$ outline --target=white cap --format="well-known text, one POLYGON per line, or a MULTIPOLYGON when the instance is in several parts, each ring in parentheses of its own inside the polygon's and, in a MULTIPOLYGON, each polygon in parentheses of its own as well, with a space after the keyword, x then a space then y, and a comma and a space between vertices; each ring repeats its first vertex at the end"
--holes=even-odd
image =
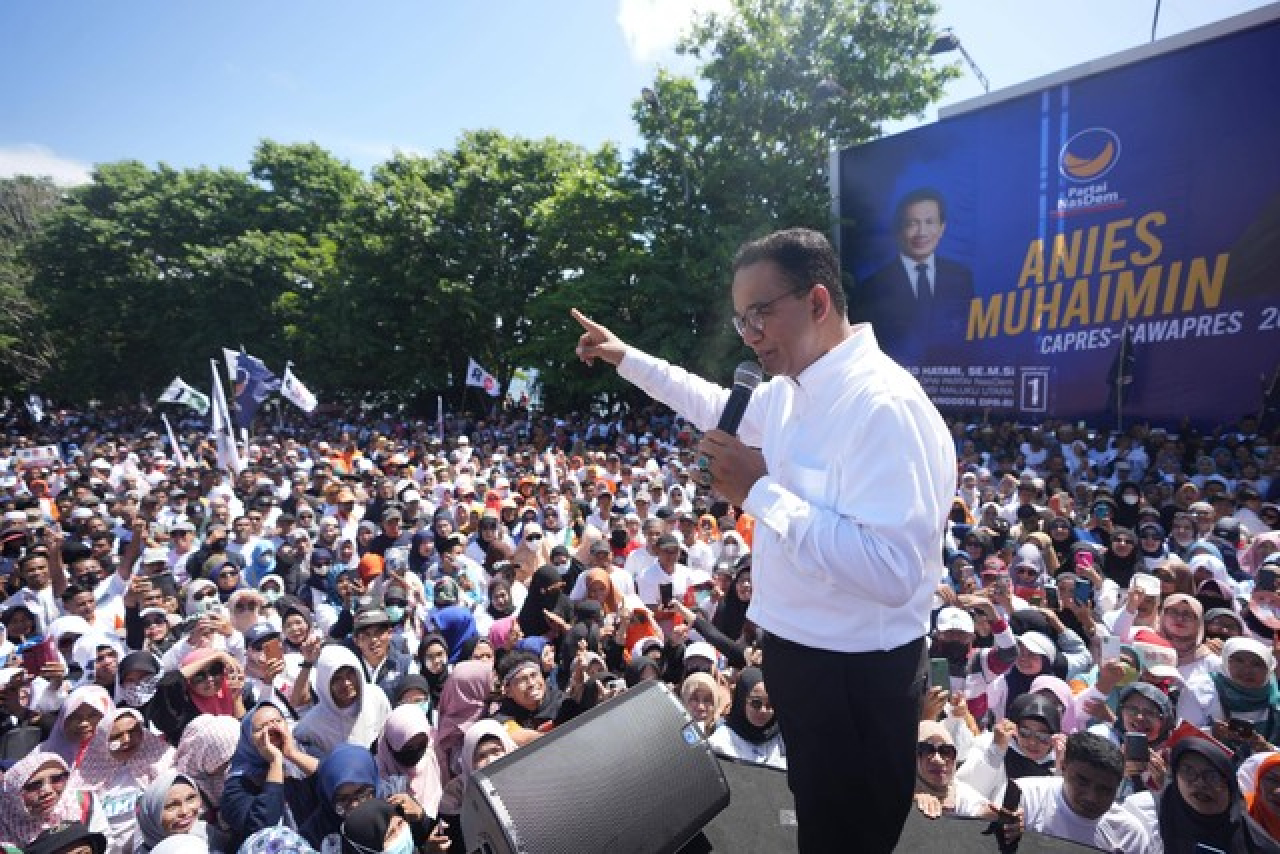
POLYGON ((939 610, 936 621, 936 627, 938 632, 951 631, 961 631, 971 634, 975 633, 975 625, 971 615, 963 609, 949 606, 939 610))
POLYGON ((1043 633, 1034 631, 1028 631, 1017 637, 1018 642, 1029 650, 1052 660, 1056 657, 1057 649, 1053 640, 1043 633))
POLYGON ((168 557, 168 550, 160 547, 150 547, 143 550, 142 559, 142 564, 161 563, 166 562, 168 557))
POLYGON ((683 660, 687 662, 690 658, 699 657, 705 658, 714 665, 719 662, 719 656, 715 648, 705 641, 700 641, 688 645, 685 649, 683 660))

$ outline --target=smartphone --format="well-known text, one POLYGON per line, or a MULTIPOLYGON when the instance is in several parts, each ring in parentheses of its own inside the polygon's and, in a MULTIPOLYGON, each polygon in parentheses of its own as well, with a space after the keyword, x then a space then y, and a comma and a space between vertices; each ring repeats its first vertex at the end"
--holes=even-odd
POLYGON ((1101 637, 1101 656, 1103 661, 1118 659, 1122 653, 1122 647, 1123 643, 1120 637, 1112 635, 1101 637))
POLYGON ((272 637, 263 642, 262 649, 264 656, 267 661, 277 661, 283 659, 283 650, 281 640, 276 637, 272 637))
POLYGON ((1049 608, 1056 611, 1062 609, 1061 601, 1058 589, 1054 586, 1046 586, 1044 590, 1047 604, 1049 608))
POLYGON ((1148 736, 1144 733, 1129 732, 1124 734, 1124 756, 1125 760, 1145 763, 1149 761, 1150 755, 1148 736))
POLYGON ((1079 578, 1074 587, 1074 599, 1079 605, 1086 606, 1091 605, 1093 600, 1094 590, 1092 582, 1089 579, 1079 578))
POLYGON ((951 687, 949 664, 948 660, 944 658, 930 658, 929 683, 929 688, 939 688, 949 691, 951 687))
POLYGON ((659 583, 660 599, 660 604, 664 607, 668 606, 671 602, 673 597, 673 584, 669 582, 659 583))
POLYGON ((57 654, 53 639, 47 638, 33 643, 21 652, 23 667, 31 677, 40 676, 44 666, 53 660, 57 654))

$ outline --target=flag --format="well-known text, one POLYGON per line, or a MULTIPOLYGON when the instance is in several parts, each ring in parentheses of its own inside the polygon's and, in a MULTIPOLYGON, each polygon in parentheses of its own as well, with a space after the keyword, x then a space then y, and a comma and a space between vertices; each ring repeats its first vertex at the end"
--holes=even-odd
MULTIPOLYGON (((280 379, 269 370, 261 360, 251 356, 242 350, 236 355, 235 372, 233 376, 233 388, 236 405, 235 424, 242 429, 248 429, 259 407, 269 393, 280 389, 280 379)), ((224 356, 229 352, 224 349, 224 356)))
POLYGON ((538 370, 534 368, 516 368, 513 372, 508 388, 506 398, 513 404, 517 406, 533 406, 539 374, 538 370))
POLYGON ((181 449, 177 441, 171 425, 166 415, 162 413, 161 417, 165 427, 168 439, 172 449, 173 460, 179 468, 184 468, 188 467, 188 462, 181 449))
POLYGON ((443 396, 438 394, 437 401, 437 425, 438 437, 442 443, 445 439, 445 428, 444 417, 443 396))
POLYGON ((280 385, 280 395, 308 414, 312 413, 317 407, 317 400, 315 396, 296 376, 291 369, 291 365, 286 365, 285 373, 280 385))
POLYGON ((173 403, 188 406, 202 416, 208 413, 210 402, 209 397, 199 392, 179 377, 175 377, 174 379, 158 398, 158 402, 165 403, 173 403))
POLYGON ((495 377, 488 372, 473 359, 469 358, 469 362, 465 385, 479 387, 491 396, 496 397, 501 394, 500 385, 495 377))
POLYGON ((1107 381, 1110 386, 1110 395, 1107 408, 1118 416, 1122 416, 1124 406, 1128 399, 1127 388, 1134 383, 1136 362, 1132 329, 1126 322, 1122 335, 1119 349, 1110 368, 1107 381))
POLYGON ((211 359, 213 381, 212 400, 212 425, 216 446, 217 459, 219 467, 230 470, 238 475, 245 467, 236 444, 227 403, 216 361, 211 359))
POLYGON ((31 393, 26 402, 26 406, 33 420, 38 423, 44 420, 44 405, 42 400, 38 394, 31 393))

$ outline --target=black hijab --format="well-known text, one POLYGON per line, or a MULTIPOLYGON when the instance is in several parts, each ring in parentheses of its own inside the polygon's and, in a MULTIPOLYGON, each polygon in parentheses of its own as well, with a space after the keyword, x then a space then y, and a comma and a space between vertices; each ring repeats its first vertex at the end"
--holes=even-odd
POLYGON ((547 564, 535 571, 529 583, 529 590, 518 617, 518 622, 525 637, 545 636, 550 630, 551 626, 545 615, 544 610, 558 615, 567 622, 572 621, 572 606, 563 590, 563 580, 554 566, 547 564))
POLYGON ((387 830, 396 812, 396 808, 385 800, 378 798, 374 798, 359 805, 347 815, 341 826, 342 848, 344 854, 365 854, 370 851, 383 851, 387 830))
POLYGON ((494 577, 489 580, 488 590, 489 603, 487 607, 487 612, 495 621, 512 615, 515 611, 510 595, 511 583, 504 578, 498 577, 494 577), (505 588, 508 592, 508 605, 504 608, 497 608, 492 603, 494 589, 505 588))
POLYGON ((440 633, 434 632, 425 636, 421 642, 419 654, 419 662, 422 676, 429 685, 432 707, 437 709, 443 686, 449 675, 449 667, 447 663, 438 675, 433 673, 425 666, 425 654, 428 647, 434 644, 439 644, 445 651, 447 655, 450 651, 449 644, 440 633))
POLYGON ((627 664, 624 675, 624 680, 629 690, 644 681, 658 681, 661 675, 657 663, 651 658, 647 656, 636 656, 627 664))
MULTIPOLYGON (((1037 693, 1033 694, 1028 693, 1020 697, 1010 705, 1007 718, 1017 725, 1028 719, 1039 721, 1048 727, 1051 734, 1061 733, 1061 717, 1055 700, 1037 693)), ((1054 767, 1054 751, 1050 749, 1045 759, 1037 762, 1024 755, 1011 743, 1005 753, 1004 766, 1008 780, 1015 780, 1027 777, 1052 776, 1054 767)))
POLYGON ((735 686, 730 710, 725 721, 726 726, 737 735, 752 744, 759 745, 769 741, 779 733, 779 727, 776 712, 765 727, 757 727, 747 719, 746 706, 749 695, 755 686, 763 682, 764 677, 760 668, 748 667, 742 670, 735 686))
POLYGON ((1160 794, 1157 812, 1160 834, 1166 854, 1192 854, 1205 850, 1199 847, 1201 843, 1229 854, 1243 854, 1257 849, 1251 840, 1244 816, 1243 801, 1230 755, 1206 739, 1191 737, 1179 741, 1172 750, 1169 765, 1169 781, 1160 794), (1229 796, 1227 811, 1215 816, 1205 816, 1192 809, 1182 796, 1176 778, 1179 763, 1192 752, 1205 759, 1225 778, 1229 796))
POLYGON ((1118 526, 1113 528, 1111 535, 1113 541, 1118 536, 1125 536, 1134 542, 1128 558, 1121 558, 1114 551, 1113 545, 1108 547, 1102 560, 1101 573, 1115 582, 1122 589, 1127 589, 1134 573, 1143 555, 1138 547, 1136 535, 1133 530, 1127 527, 1118 526))
POLYGON ((751 572, 751 562, 747 563, 735 572, 732 582, 713 618, 713 625, 731 640, 738 640, 742 635, 745 624, 747 611, 749 603, 738 597, 737 590, 737 584, 740 578, 751 572))

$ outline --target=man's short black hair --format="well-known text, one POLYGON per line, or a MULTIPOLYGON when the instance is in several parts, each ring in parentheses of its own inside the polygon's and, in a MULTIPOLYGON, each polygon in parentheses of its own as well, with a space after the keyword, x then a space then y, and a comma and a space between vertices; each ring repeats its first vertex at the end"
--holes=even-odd
POLYGON ((1115 776, 1118 781, 1124 778, 1124 760, 1121 750, 1104 737, 1089 732, 1076 732, 1068 736, 1064 759, 1064 763, 1084 763, 1115 776))
POLYGON ((903 224, 907 209, 914 204, 925 201, 934 201, 938 208, 940 223, 946 223, 947 219, 946 204, 944 198, 938 190, 928 187, 923 187, 910 192, 900 200, 895 211, 894 222, 895 230, 900 229, 903 224))
POLYGON ((744 244, 737 251, 732 266, 734 273, 750 265, 766 261, 775 263, 793 284, 797 292, 807 292, 816 284, 823 284, 830 294, 833 306, 840 314, 848 314, 838 258, 826 236, 815 230, 804 228, 790 228, 775 232, 744 244))

